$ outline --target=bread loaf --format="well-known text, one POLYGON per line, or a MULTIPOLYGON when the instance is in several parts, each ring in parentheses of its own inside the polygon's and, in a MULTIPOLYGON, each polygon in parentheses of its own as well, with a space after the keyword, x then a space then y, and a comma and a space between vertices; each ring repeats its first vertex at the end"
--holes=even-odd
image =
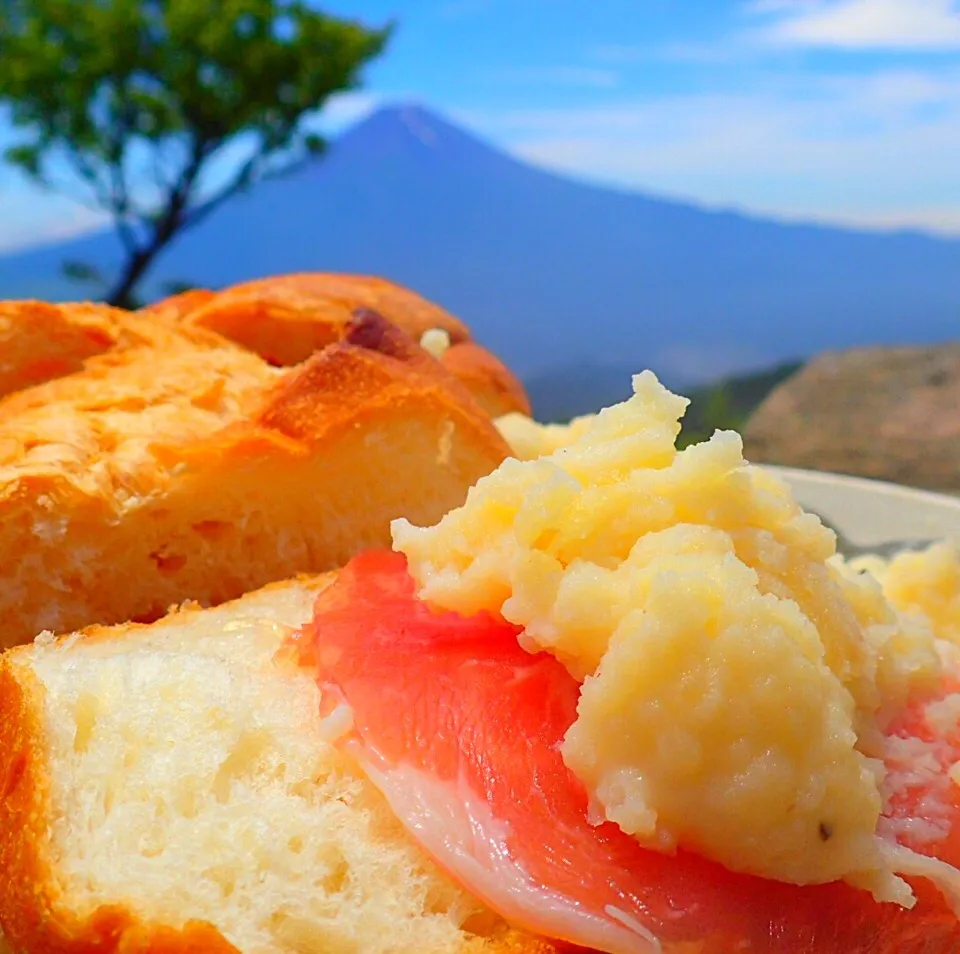
POLYGON ((517 413, 529 416, 532 412, 529 400, 520 382, 496 356, 473 341, 453 343, 444 353, 443 362, 445 368, 453 374, 467 387, 484 410, 494 419, 509 413, 517 413))
POLYGON ((210 333, 177 326, 172 323, 94 303, 49 304, 36 301, 0 301, 0 397, 81 370, 90 358, 107 353, 121 353, 145 347, 160 349, 213 346, 216 337, 210 333))
POLYGON ((45 638, 0 656, 0 926, 15 954, 221 954, 550 954, 554 947, 509 928, 440 872, 410 840, 377 791, 322 735, 318 690, 310 675, 277 651, 287 632, 308 620, 315 596, 328 580, 320 577, 276 584, 214 609, 185 608, 150 626, 97 627, 60 639, 45 638))
POLYGON ((446 331, 452 342, 467 340, 470 333, 464 324, 426 299, 392 282, 377 277, 320 273, 298 273, 261 279, 232 286, 206 299, 195 297, 195 307, 185 307, 185 299, 173 299, 150 306, 156 311, 173 315, 176 310, 187 325, 212 330, 260 354, 270 363, 285 366, 301 362, 316 350, 340 339, 344 327, 355 310, 365 308, 377 311, 417 341, 425 331, 436 328, 446 331))
POLYGON ((490 417, 518 410, 529 415, 530 406, 521 384, 498 358, 471 341, 468 327, 440 307, 400 285, 380 278, 346 274, 302 273, 263 279, 231 287, 219 293, 189 292, 150 306, 154 314, 178 319, 188 327, 211 330, 263 356, 271 365, 288 366, 302 362, 316 350, 340 339, 353 311, 365 308, 377 311, 417 341, 435 328, 445 333, 451 347, 440 359, 470 390, 490 417))
POLYGON ((215 297, 217 293, 211 290, 199 288, 183 291, 146 306, 139 311, 142 316, 155 315, 167 321, 178 321, 192 311, 205 304, 215 297))
POLYGON ((352 323, 344 339, 291 370, 278 369, 225 340, 203 348, 151 349, 91 359, 83 371, 7 397, 0 413, 0 648, 25 642, 44 629, 64 633, 89 624, 152 620, 186 598, 213 605, 277 579, 335 568, 360 549, 389 543, 389 520, 401 515, 426 525, 462 502, 469 486, 508 455, 507 445, 464 388, 406 336, 374 315, 352 323))

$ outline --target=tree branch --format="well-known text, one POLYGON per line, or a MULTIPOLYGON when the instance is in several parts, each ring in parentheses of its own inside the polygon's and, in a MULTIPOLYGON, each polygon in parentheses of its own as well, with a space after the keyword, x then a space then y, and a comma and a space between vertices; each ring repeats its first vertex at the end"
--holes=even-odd
POLYGON ((265 170, 263 160, 269 156, 258 152, 245 162, 232 181, 215 195, 189 210, 183 218, 184 227, 191 227, 204 219, 230 199, 236 196, 253 181, 262 181, 291 173, 301 168, 311 161, 313 156, 309 154, 300 159, 289 162, 281 168, 270 171, 265 170))
POLYGON ((52 192, 60 193, 79 205, 89 210, 99 213, 104 213, 104 207, 97 197, 91 198, 85 194, 85 190, 78 189, 75 182, 62 181, 57 178, 45 177, 40 182, 43 188, 52 192))
POLYGON ((183 217, 184 227, 191 227, 204 219, 228 200, 241 192, 252 180, 255 176, 259 162, 259 156, 253 156, 243 165, 231 182, 212 197, 188 210, 183 217))
MULTIPOLYGON (((109 127, 107 143, 107 153, 111 183, 110 189, 111 207, 117 232, 128 254, 132 256, 142 249, 129 219, 132 210, 130 196, 124 164, 126 148, 133 131, 133 121, 132 108, 125 83, 118 80, 116 89, 117 105, 115 120, 109 127)), ((136 217, 143 217, 135 212, 136 217)))
POLYGON ((126 252, 133 257, 141 248, 134 229, 125 218, 115 217, 115 228, 117 233, 126 252))
POLYGON ((66 151, 67 156, 78 176, 89 185, 100 208, 113 209, 109 191, 105 186, 94 168, 88 163, 80 152, 72 148, 68 147, 66 151))
POLYGON ((212 149, 218 145, 199 139, 195 139, 193 145, 189 162, 183 171, 176 185, 168 194, 163 211, 154 224, 151 241, 148 246, 154 253, 166 245, 178 229, 182 227, 185 221, 184 212, 188 205, 192 191, 201 170, 212 149))
POLYGON ((159 192, 164 193, 169 193, 174 187, 163 166, 162 145, 156 144, 151 153, 151 166, 153 182, 159 192))

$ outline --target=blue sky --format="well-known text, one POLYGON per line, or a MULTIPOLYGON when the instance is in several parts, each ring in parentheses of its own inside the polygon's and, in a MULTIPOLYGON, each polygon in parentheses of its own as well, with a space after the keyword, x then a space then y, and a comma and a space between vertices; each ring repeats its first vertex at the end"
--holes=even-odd
MULTIPOLYGON (((386 56, 369 69, 364 90, 333 102, 324 116, 323 125, 333 133, 386 101, 418 101, 443 112, 518 156, 587 179, 775 215, 876 227, 911 226, 960 234, 960 0, 326 0, 323 8, 375 24, 396 17, 400 28, 386 56)), ((8 172, 0 171, 0 248, 26 244, 90 227, 97 221, 85 208, 34 190, 8 172)), ((9 130, 0 125, 0 143, 9 140, 9 130)))

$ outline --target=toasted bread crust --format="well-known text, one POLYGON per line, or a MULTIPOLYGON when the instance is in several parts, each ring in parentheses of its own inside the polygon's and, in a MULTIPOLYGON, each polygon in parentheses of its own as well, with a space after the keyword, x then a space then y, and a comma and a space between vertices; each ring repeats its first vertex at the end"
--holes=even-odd
POLYGON ((153 303, 139 310, 142 315, 154 315, 168 321, 179 321, 191 312, 206 304, 215 297, 217 293, 211 290, 199 288, 181 292, 153 303))
POLYGON ((0 926, 10 947, 17 954, 95 954, 238 954, 237 950, 210 924, 191 922, 181 929, 143 923, 136 913, 116 905, 99 907, 85 919, 69 909, 62 898, 50 855, 49 767, 44 753, 42 718, 44 689, 28 668, 18 666, 15 652, 0 657, 0 926))
POLYGON ((531 417, 532 412, 529 399, 522 385, 505 364, 490 352, 473 342, 461 342, 452 345, 443 356, 444 367, 459 379, 471 392, 477 401, 490 416, 495 418, 511 412, 518 412, 531 417))
POLYGON ((338 567, 359 548, 389 544, 389 518, 406 514, 431 522, 462 501, 468 487, 510 454, 506 443, 463 386, 401 332, 386 322, 375 349, 340 341, 287 372, 269 367, 257 356, 219 338, 220 347, 102 355, 82 372, 7 397, 0 415, 0 555, 15 565, 14 553, 45 565, 46 571, 14 567, 0 590, 0 648, 29 640, 44 628, 64 633, 94 622, 150 621, 184 598, 216 604, 273 580, 338 567), (241 536, 251 510, 262 516, 259 554, 241 536), (91 547, 99 555, 56 574, 71 552, 91 547), (333 519, 309 516, 308 499, 329 498, 333 519), (398 468, 404 433, 417 427, 422 435, 398 468), (299 533, 298 549, 280 553, 274 541, 299 533), (169 541, 174 530, 187 539, 185 553, 169 541), (365 484, 381 488, 364 496, 355 489, 365 484))
MULTIPOLYGON (((0 396, 80 369, 87 358, 120 345, 125 340, 136 339, 149 330, 143 322, 126 323, 124 313, 104 305, 88 304, 59 305, 29 300, 0 302, 0 396)), ((140 340, 147 344, 145 335, 140 340)))
MULTIPOLYGON (((356 405, 356 416, 349 423, 354 427, 357 420, 375 418, 389 408, 395 409, 411 402, 428 402, 436 411, 472 428, 488 431, 488 418, 463 384, 415 344, 409 336, 374 312, 362 311, 353 315, 344 329, 342 340, 316 354, 283 380, 258 416, 258 425, 305 443, 316 443, 331 431, 348 424, 341 410, 348 404, 356 405)), ((507 456, 510 450, 504 441, 497 452, 507 456)))
POLYGON ((145 349, 164 351, 188 348, 221 348, 229 345, 225 340, 204 329, 195 329, 156 317, 128 312, 98 303, 49 304, 36 301, 0 301, 0 399, 81 371, 88 366, 127 360, 138 351, 145 349))
POLYGON ((299 363, 315 351, 341 338, 342 330, 355 310, 365 308, 376 310, 415 339, 431 328, 442 328, 455 341, 467 340, 470 332, 463 323, 433 303, 397 284, 381 278, 348 274, 298 273, 257 280, 233 286, 204 301, 197 299, 197 307, 183 310, 181 317, 186 324, 213 330, 259 353, 271 363, 284 366, 299 363))
POLYGON ((177 294, 133 313, 97 303, 48 304, 36 301, 0 302, 0 398, 78 372, 91 363, 121 362, 130 350, 147 347, 162 350, 177 346, 216 347, 226 338, 281 368, 301 363, 318 350, 342 339, 353 312, 364 307, 377 310, 417 341, 427 329, 440 328, 447 333, 453 346, 441 358, 444 365, 468 387, 488 415, 496 417, 516 410, 529 415, 529 402, 520 381, 494 355, 471 341, 468 327, 444 310, 399 285, 383 279, 352 275, 298 274, 245 283, 219 293, 200 288, 177 294))
POLYGON ((186 326, 211 330, 257 353, 274 366, 289 366, 302 362, 318 350, 342 339, 352 316, 357 310, 372 308, 417 341, 429 330, 440 329, 448 333, 452 346, 441 360, 445 366, 468 387, 488 415, 494 417, 516 410, 529 414, 529 402, 520 382, 494 355, 471 341, 468 326, 438 306, 398 284, 379 278, 358 275, 303 273, 269 278, 235 286, 219 293, 191 292, 150 306, 155 313, 180 320, 186 326))

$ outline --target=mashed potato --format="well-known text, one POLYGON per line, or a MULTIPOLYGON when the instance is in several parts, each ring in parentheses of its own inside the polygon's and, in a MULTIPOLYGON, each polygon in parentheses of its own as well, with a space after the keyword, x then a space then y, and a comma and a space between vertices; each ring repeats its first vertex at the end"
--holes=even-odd
POLYGON ((567 424, 540 424, 520 412, 511 412, 496 419, 494 423, 512 450, 515 457, 521 460, 531 460, 551 453, 571 443, 587 431, 596 415, 586 415, 575 418, 567 424))
POLYGON ((736 870, 800 884, 845 880, 883 899, 910 905, 913 893, 896 872, 916 872, 923 864, 882 834, 878 825, 886 793, 882 747, 884 714, 941 679, 943 662, 933 629, 896 613, 872 576, 835 562, 835 535, 797 506, 784 483, 743 461, 741 440, 735 433, 719 432, 710 440, 677 452, 675 443, 687 402, 665 390, 650 372, 635 377, 633 398, 565 428, 542 429, 518 420, 501 421, 501 430, 522 450, 472 489, 465 504, 430 529, 394 522, 394 546, 405 554, 424 600, 463 613, 489 610, 522 627, 525 648, 554 654, 582 684, 578 716, 563 744, 564 760, 590 791, 598 821, 606 818, 654 849, 688 848, 736 870))
POLYGON ((942 542, 920 552, 904 552, 887 561, 872 557, 852 561, 851 566, 856 570, 868 572, 880 581, 885 595, 892 606, 908 617, 922 621, 928 621, 939 638, 960 645, 960 553, 955 543, 942 542))

